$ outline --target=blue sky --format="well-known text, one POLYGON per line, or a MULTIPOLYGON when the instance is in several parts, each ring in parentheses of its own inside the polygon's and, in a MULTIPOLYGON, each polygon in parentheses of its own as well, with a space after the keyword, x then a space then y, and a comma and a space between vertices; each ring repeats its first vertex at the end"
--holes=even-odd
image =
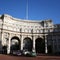
MULTIPOLYGON (((60 0, 28 0, 28 7, 29 5, 28 12, 29 12, 28 16, 29 18, 27 19, 32 20, 41 20, 52 19, 55 24, 58 24, 56 23, 60 24, 60 0)), ((16 18, 26 19, 26 8, 27 0, 0 0, 0 15, 3 14, 7 14, 11 15, 16 18)))

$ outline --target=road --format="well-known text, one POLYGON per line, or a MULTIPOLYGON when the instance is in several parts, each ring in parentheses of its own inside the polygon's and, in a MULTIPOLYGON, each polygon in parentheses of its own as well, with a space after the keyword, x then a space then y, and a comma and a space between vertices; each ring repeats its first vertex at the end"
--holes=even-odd
POLYGON ((0 54, 0 60, 60 60, 60 56, 43 56, 31 57, 26 57, 16 56, 4 55, 0 54))

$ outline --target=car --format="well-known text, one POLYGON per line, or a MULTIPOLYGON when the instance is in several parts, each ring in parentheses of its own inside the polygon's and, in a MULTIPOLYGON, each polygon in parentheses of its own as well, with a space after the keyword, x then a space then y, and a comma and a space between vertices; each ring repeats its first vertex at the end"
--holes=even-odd
POLYGON ((30 51, 26 50, 23 50, 23 55, 25 56, 29 56, 30 55, 30 51))
POLYGON ((37 56, 36 52, 29 51, 27 50, 23 50, 23 55, 25 56, 36 57, 37 56))
POLYGON ((16 54, 18 55, 16 56, 21 56, 22 54, 20 50, 18 50, 16 54))
POLYGON ((21 56, 22 54, 23 53, 19 50, 15 50, 17 51, 13 51, 12 50, 11 55, 17 56, 21 56))
POLYGON ((37 55, 36 52, 31 52, 31 56, 34 57, 38 56, 37 55))

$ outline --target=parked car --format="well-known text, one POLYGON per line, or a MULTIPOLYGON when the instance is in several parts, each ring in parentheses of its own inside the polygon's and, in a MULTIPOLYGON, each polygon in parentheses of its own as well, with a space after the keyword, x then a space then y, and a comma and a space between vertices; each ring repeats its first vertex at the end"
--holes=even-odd
POLYGON ((27 50, 23 50, 23 55, 26 55, 31 53, 27 50))
POLYGON ((34 57, 38 56, 37 55, 36 52, 31 52, 31 56, 34 57))
POLYGON ((23 53, 19 50, 15 50, 17 51, 13 51, 12 50, 11 55, 17 56, 21 56, 22 54, 23 53))
POLYGON ((23 50, 23 54, 24 56, 28 56, 35 57, 36 56, 36 52, 29 51, 27 50, 23 50))
POLYGON ((12 50, 11 55, 18 56, 27 56, 32 57, 36 57, 36 52, 34 52, 26 50, 20 51, 22 50, 15 50, 17 51, 13 51, 12 50))

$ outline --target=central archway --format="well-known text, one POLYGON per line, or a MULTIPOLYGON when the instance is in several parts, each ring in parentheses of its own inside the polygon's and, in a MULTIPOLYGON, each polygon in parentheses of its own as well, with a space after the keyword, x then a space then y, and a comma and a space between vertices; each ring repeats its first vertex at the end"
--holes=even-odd
POLYGON ((36 42, 35 47, 36 45, 36 53, 45 53, 45 43, 44 39, 40 38, 38 38, 34 41, 36 42))
POLYGON ((32 40, 28 37, 26 37, 23 41, 23 49, 25 50, 32 51, 32 45, 33 47, 32 40))
POLYGON ((15 51, 20 50, 20 41, 18 37, 15 36, 11 38, 11 51, 15 51))

